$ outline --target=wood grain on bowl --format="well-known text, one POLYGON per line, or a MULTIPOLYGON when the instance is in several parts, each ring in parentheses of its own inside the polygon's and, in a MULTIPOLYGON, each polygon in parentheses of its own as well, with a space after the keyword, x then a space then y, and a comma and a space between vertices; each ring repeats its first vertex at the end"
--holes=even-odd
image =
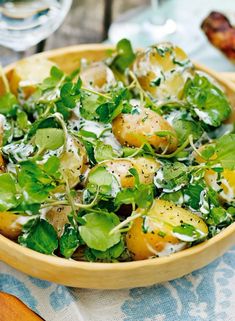
POLYGON ((43 319, 26 306, 23 302, 14 296, 3 292, 0 292, 0 321, 41 321, 45 320, 43 319))
MULTIPOLYGON (((171 256, 140 261, 119 263, 97 263, 73 261, 53 256, 44 255, 24 247, 0 235, 0 259, 15 268, 34 277, 74 287, 105 289, 118 289, 123 288, 145 286, 178 278, 208 264, 224 253, 228 248, 235 244, 235 223, 233 223, 219 234, 212 238, 196 246, 171 255, 171 256)), ((68 73, 80 66, 80 59, 85 57, 89 60, 96 61, 100 60, 106 56, 107 50, 111 47, 104 45, 80 45, 62 49, 58 49, 40 54, 41 57, 46 57, 54 62, 62 69, 68 73)), ((210 70, 201 65, 195 64, 197 69, 206 72, 218 81, 226 92, 235 110, 235 84, 224 76, 210 70)), ((10 78, 15 65, 13 64, 5 68, 8 77, 10 78)), ((230 120, 235 119, 235 111, 230 120)))

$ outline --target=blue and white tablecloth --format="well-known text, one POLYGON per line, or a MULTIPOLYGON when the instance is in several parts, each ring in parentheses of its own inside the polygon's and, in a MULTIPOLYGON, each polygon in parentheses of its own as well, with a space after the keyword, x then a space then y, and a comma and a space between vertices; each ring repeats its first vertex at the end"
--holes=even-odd
POLYGON ((208 266, 184 277, 173 281, 149 287, 131 289, 106 291, 67 288, 63 286, 32 278, 22 273, 18 272, 2 263, 0 263, 0 290, 10 293, 15 295, 43 317, 47 321, 190 321, 235 321, 235 247, 223 256, 208 266))

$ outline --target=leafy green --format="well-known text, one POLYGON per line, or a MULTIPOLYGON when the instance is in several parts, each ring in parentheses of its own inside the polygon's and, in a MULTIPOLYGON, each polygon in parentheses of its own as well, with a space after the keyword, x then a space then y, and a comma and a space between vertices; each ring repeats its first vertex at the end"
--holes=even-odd
POLYGON ((55 66, 54 65, 51 69, 50 73, 50 77, 46 78, 39 86, 39 88, 43 91, 47 91, 51 89, 55 89, 53 88, 56 87, 63 77, 64 75, 63 71, 62 71, 58 68, 55 66))
POLYGON ((22 245, 39 252, 45 254, 53 254, 56 249, 57 249, 58 245, 58 241, 56 232, 52 225, 45 220, 43 219, 37 219, 33 225, 28 229, 24 230, 24 233, 18 239, 19 243, 22 245))
POLYGON ((129 108, 127 111, 126 104, 127 100, 128 102, 129 96, 129 92, 126 88, 120 90, 116 92, 114 92, 112 101, 107 102, 100 105, 96 110, 96 112, 98 116, 100 121, 104 123, 110 123, 114 119, 122 112, 124 108, 125 112, 129 111, 129 108))
POLYGON ((9 173, 4 173, 6 174, 0 174, 0 211, 4 211, 17 206, 19 202, 19 201, 16 197, 17 194, 16 185, 15 181, 9 173))
POLYGON ((193 79, 188 79, 185 85, 184 90, 184 97, 189 104, 194 108, 194 112, 196 113, 200 120, 209 125, 216 127, 220 126, 222 122, 228 118, 231 112, 231 107, 224 93, 218 87, 213 84, 204 76, 196 74, 193 79))
POLYGON ((46 200, 50 193, 56 186, 54 175, 49 175, 47 172, 48 168, 47 167, 47 163, 46 167, 38 165, 33 161, 25 161, 21 163, 20 168, 18 175, 18 180, 19 184, 23 191, 23 193, 26 203, 31 204, 44 202, 46 200))
POLYGON ((97 187, 98 187, 101 194, 108 196, 116 196, 112 194, 118 192, 119 186, 118 188, 118 183, 116 179, 112 174, 108 172, 104 166, 98 166, 98 167, 91 171, 88 178, 88 182, 87 186, 88 190, 94 193, 97 191, 97 187))
POLYGON ((2 114, 8 116, 12 116, 16 114, 16 108, 18 104, 18 102, 16 98, 12 93, 9 92, 4 95, 0 97, 0 114, 2 114))
POLYGON ((109 262, 119 258, 125 249, 124 243, 122 239, 120 242, 111 247, 105 251, 100 251, 93 249, 89 249, 90 254, 89 259, 93 261, 99 260, 109 262))
POLYGON ((203 132, 203 130, 199 122, 195 123, 197 122, 190 120, 178 119, 174 121, 173 122, 173 126, 177 134, 179 141, 180 144, 184 143, 185 141, 189 136, 189 135, 193 135, 193 139, 196 140, 197 140, 202 136, 203 132))
POLYGON ((70 258, 80 244, 80 240, 78 231, 76 228, 69 224, 66 224, 64 228, 64 231, 59 241, 59 243, 60 253, 66 258, 70 258))
POLYGON ((83 240, 87 245, 89 247, 93 249, 101 251, 105 251, 110 248, 116 244, 120 242, 120 238, 121 236, 119 232, 111 234, 110 233, 113 228, 119 224, 119 220, 118 216, 113 213, 108 213, 102 212, 98 213, 90 213, 83 216, 84 221, 85 219, 85 224, 79 227, 79 231, 81 236, 83 240))
POLYGON ((117 44, 116 48, 117 54, 115 58, 112 63, 112 66, 110 67, 114 67, 119 71, 123 73, 127 68, 131 66, 131 65, 134 61, 136 56, 135 55, 132 48, 130 41, 126 39, 121 39, 117 44))
POLYGON ((183 191, 184 193, 185 204, 186 204, 197 211, 200 207, 201 192, 204 190, 204 186, 203 186, 199 184, 188 184, 183 191))
POLYGON ((235 168, 235 147, 234 149, 235 143, 235 134, 229 134, 223 136, 216 140, 215 145, 215 151, 216 159, 212 162, 214 163, 218 163, 218 162, 225 168, 230 170, 234 170, 235 168))
POLYGON ((172 163, 168 163, 164 164, 163 168, 159 169, 157 172, 154 182, 157 188, 162 188, 164 192, 171 192, 179 190, 181 187, 187 185, 187 184, 189 180, 188 171, 188 167, 183 163, 179 162, 176 162, 172 163))
POLYGON ((183 223, 179 226, 177 226, 173 228, 173 232, 177 237, 179 239, 183 241, 190 242, 196 241, 206 237, 203 235, 192 225, 184 223, 183 223))
POLYGON ((94 154, 94 156, 96 160, 98 163, 102 161, 112 159, 119 156, 119 154, 115 151, 111 145, 104 144, 102 141, 98 141, 95 147, 94 154))
POLYGON ((81 80, 80 77, 77 82, 78 83, 67 82, 61 87, 60 94, 61 100, 65 107, 72 109, 72 108, 76 107, 77 103, 80 99, 81 80))
POLYGON ((42 129, 38 129, 35 135, 35 143, 38 148, 42 151, 47 150, 55 150, 62 146, 64 143, 64 134, 62 129, 52 128, 44 128, 42 129))

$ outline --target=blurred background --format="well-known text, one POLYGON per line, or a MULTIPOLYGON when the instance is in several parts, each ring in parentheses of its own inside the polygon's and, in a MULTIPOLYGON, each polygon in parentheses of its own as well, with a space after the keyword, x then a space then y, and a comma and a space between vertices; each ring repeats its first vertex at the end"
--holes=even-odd
POLYGON ((219 71, 235 71, 235 65, 231 60, 235 60, 235 31, 233 27, 235 19, 235 0, 229 0, 151 0, 61 0, 24 0, 6 1, 0 0, 0 63, 4 65, 31 54, 45 50, 83 43, 96 43, 101 42, 116 43, 120 38, 125 37, 130 39, 135 47, 143 47, 161 41, 171 41, 183 47, 190 57, 219 71), (201 22, 214 10, 223 15, 209 21, 209 29, 201 30, 201 22), (221 44, 216 37, 213 37, 213 31, 220 21, 219 26, 221 44), (55 4, 52 11, 47 5, 48 1, 55 4), (230 50, 228 59, 222 52, 221 48, 225 54, 228 46, 230 50), (51 24, 46 19, 50 12, 51 16, 51 24), (47 39, 41 42, 40 36, 47 39), (40 28, 36 25, 40 20, 40 28), (215 45, 221 49, 216 48, 211 43, 215 45))

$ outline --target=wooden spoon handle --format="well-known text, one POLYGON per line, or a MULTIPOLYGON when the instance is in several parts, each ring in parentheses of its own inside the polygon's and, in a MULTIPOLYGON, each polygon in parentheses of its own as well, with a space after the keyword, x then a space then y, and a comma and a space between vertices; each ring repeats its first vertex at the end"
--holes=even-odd
POLYGON ((3 292, 0 292, 0 321, 42 321, 43 319, 27 307, 24 303, 14 296, 3 292))

